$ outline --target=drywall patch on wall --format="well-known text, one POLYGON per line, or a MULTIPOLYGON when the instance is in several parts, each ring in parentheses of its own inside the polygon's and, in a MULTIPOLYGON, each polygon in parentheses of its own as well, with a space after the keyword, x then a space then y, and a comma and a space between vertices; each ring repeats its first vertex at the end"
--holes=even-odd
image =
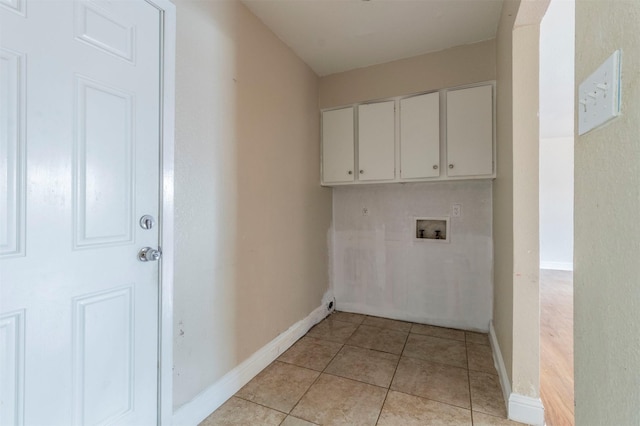
POLYGON ((334 214, 334 229, 332 253, 334 293, 337 301, 337 309, 370 314, 451 327, 487 331, 492 311, 492 267, 493 263, 492 232, 492 181, 467 181, 462 182, 420 183, 342 187, 334 188, 333 198, 334 214), (426 244, 415 239, 415 217, 451 217, 452 204, 464 205, 464 215, 450 218, 450 244, 426 244))

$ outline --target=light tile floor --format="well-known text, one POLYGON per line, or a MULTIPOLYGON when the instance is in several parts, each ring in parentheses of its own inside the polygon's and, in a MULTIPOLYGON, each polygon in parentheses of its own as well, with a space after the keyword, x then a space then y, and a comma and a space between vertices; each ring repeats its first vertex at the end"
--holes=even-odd
POLYGON ((311 330, 218 409, 202 422, 200 426, 229 425, 281 425, 285 426, 310 425, 483 425, 519 425, 507 420, 504 402, 487 335, 350 313, 335 312, 311 330))

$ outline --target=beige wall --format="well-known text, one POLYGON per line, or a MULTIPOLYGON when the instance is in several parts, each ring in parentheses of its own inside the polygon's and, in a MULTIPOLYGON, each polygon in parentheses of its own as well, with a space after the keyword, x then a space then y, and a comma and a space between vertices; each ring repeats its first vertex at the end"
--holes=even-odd
POLYGON ((497 76, 496 91, 497 97, 496 138, 497 158, 496 162, 497 174, 493 188, 493 229, 494 251, 494 300, 493 323, 509 380, 512 378, 513 350, 513 158, 513 114, 512 49, 513 27, 520 1, 506 1, 503 6, 496 42, 497 76))
POLYGON ((263 346, 320 305, 323 294, 328 288, 327 234, 332 212, 331 190, 319 187, 319 142, 318 77, 239 2, 176 0, 178 21, 177 36, 177 87, 175 195, 176 207, 176 250, 174 310, 174 406, 181 406, 263 346))
POLYGON ((539 123, 538 115, 539 97, 539 25, 548 3, 543 0, 530 2, 508 1, 504 3, 497 39, 497 92, 498 96, 497 133, 498 172, 494 185, 494 241, 495 259, 494 288, 494 326, 513 393, 534 398, 539 398, 539 222, 538 189, 539 123), (517 20, 523 26, 514 25, 517 20))
POLYGON ((575 253, 574 257, 575 377, 576 425, 640 425, 640 384, 637 377, 640 366, 640 316, 638 312, 640 297, 640 268, 638 242, 640 238, 640 198, 638 194, 640 185, 640 34, 637 29, 640 18, 640 4, 637 0, 599 1, 578 0, 576 4, 576 87, 617 49, 622 49, 622 96, 621 115, 603 127, 575 137, 575 253))
POLYGON ((539 290, 539 122, 538 114, 539 102, 539 25, 542 15, 540 15, 537 24, 514 28, 513 34, 513 217, 513 350, 512 391, 517 394, 536 398, 540 396, 539 381, 539 325, 540 321, 539 290))
POLYGON ((495 79, 495 39, 452 48, 441 51, 373 66, 347 71, 320 78, 320 108, 333 107, 365 101, 399 96, 495 79))

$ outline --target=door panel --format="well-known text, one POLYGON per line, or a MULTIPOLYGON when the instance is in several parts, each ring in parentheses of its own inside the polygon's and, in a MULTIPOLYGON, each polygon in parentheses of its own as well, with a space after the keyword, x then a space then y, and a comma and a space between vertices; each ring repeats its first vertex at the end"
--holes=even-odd
POLYGON ((134 218, 132 194, 134 189, 133 172, 133 95, 109 87, 77 76, 76 89, 78 96, 76 103, 76 124, 75 149, 76 153, 74 185, 76 192, 74 199, 75 213, 76 247, 83 247, 107 244, 121 244, 131 242, 134 218))
POLYGON ((145 213, 159 219, 160 167, 160 16, 158 10, 144 1, 0 0, 0 35, 2 59, 0 71, 0 125, 10 124, 0 138, 0 160, 8 172, 0 177, 3 195, 0 217, 0 269, 0 337, 3 341, 0 359, 1 423, 51 425, 136 425, 156 423, 157 399, 159 262, 140 262, 136 256, 141 247, 158 247, 160 223, 151 229, 142 229, 137 222, 145 213), (14 411, 4 411, 6 402, 14 411))
POLYGON ((0 48, 0 130, 0 195, 0 254, 0 258, 22 254, 24 245, 24 175, 24 119, 25 95, 23 83, 24 79, 24 56, 16 52, 0 48))
POLYGON ((23 413, 24 399, 23 395, 24 383, 24 311, 19 311, 0 315, 0 398, 2 402, 2 410, 0 410, 0 425, 18 425, 23 424, 23 413))
POLYGON ((123 287, 80 297, 73 300, 74 318, 73 324, 74 332, 74 394, 76 399, 73 404, 77 407, 75 415, 77 424, 91 424, 110 423, 116 418, 126 414, 134 408, 133 400, 134 330, 133 318, 135 314, 132 303, 133 286, 129 285, 123 287), (103 351, 104 341, 109 341, 110 351, 103 351))
POLYGON ((126 17, 113 14, 109 10, 98 7, 96 3, 84 2, 76 2, 76 17, 74 26, 75 30, 76 39, 83 41, 97 48, 120 57, 130 62, 134 62, 135 41, 135 25, 130 22, 126 17))
POLYGON ((23 16, 25 16, 25 6, 26 0, 0 0, 0 5, 11 11, 23 16))

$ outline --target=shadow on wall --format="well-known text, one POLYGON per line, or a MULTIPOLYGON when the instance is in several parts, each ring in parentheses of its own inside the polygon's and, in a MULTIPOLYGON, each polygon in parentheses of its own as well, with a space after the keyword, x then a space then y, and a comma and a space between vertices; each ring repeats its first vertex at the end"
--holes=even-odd
POLYGON ((234 124, 236 90, 227 81, 232 79, 235 66, 234 54, 230 35, 234 33, 232 7, 218 2, 177 1, 176 109, 175 196, 176 210, 175 237, 176 241, 174 307, 174 407, 179 407, 212 383, 235 363, 235 319, 236 287, 225 283, 235 283, 235 257, 237 196, 236 169, 235 128, 234 124), (221 343, 225 350, 218 348, 221 343))
POLYGON ((236 106, 238 209, 238 242, 236 246, 238 302, 236 306, 236 324, 241 333, 236 343, 240 362, 320 305, 322 296, 328 287, 327 234, 331 219, 331 189, 320 188, 320 159, 318 93, 318 77, 252 14, 242 5, 238 10, 236 43, 236 106))
POLYGON ((327 236, 332 214, 331 190, 319 186, 320 147, 319 140, 318 77, 239 2, 176 1, 178 11, 176 178, 176 242, 174 378, 174 407, 184 404, 288 328, 318 307, 328 286, 327 236))

